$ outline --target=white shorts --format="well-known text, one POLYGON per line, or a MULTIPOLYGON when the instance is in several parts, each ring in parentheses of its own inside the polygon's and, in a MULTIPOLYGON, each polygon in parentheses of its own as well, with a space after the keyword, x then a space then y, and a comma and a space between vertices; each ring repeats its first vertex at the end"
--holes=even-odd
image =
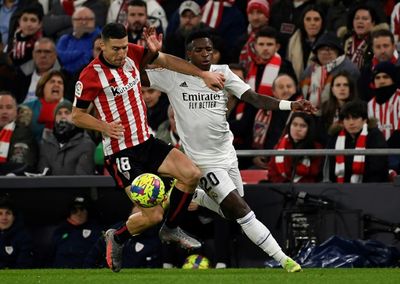
POLYGON ((221 168, 205 168, 201 169, 202 173, 202 177, 200 178, 199 187, 203 190, 218 204, 220 204, 230 192, 236 189, 243 198, 244 194, 243 185, 238 165, 237 159, 227 169, 221 168))

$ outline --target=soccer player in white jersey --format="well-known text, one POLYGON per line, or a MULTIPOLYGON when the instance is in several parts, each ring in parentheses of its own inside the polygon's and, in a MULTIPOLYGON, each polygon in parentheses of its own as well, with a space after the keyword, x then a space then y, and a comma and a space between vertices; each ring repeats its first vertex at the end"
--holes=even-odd
MULTIPOLYGON (((147 44, 147 48, 128 43, 128 38, 125 27, 121 24, 111 23, 105 26, 102 31, 101 53, 81 72, 79 80, 76 84, 73 114, 73 121, 78 127, 93 129, 103 133, 103 144, 107 169, 120 187, 124 187, 129 197, 130 185, 135 177, 145 172, 151 172, 176 178, 177 182, 170 195, 170 208, 160 234, 164 241, 176 241, 183 247, 189 249, 201 247, 201 243, 187 235, 178 227, 180 220, 192 198, 200 176, 200 170, 182 152, 153 137, 150 132, 146 116, 146 108, 142 96, 139 71, 151 61, 155 64, 169 68, 178 72, 200 77, 200 81, 214 89, 223 88, 223 75, 204 71, 182 59, 160 52, 162 42, 160 36, 155 35, 154 29, 145 30, 144 35, 147 44), (92 101, 99 115, 98 119, 85 112, 92 101)), ((138 208, 139 212, 131 215, 125 225, 116 230, 111 229, 106 232, 107 249, 106 253, 107 263, 113 271, 118 272, 122 265, 122 246, 131 237, 160 222, 163 218, 164 209, 160 206, 150 208, 138 208)))
POLYGON ((195 77, 160 68, 146 70, 151 87, 158 89, 168 94, 169 99, 175 111, 176 126, 184 148, 185 152, 200 169, 202 173, 199 184, 202 190, 197 190, 193 200, 199 204, 212 210, 229 219, 236 220, 248 237, 258 246, 282 265, 288 272, 296 272, 302 270, 299 264, 283 253, 280 247, 267 228, 256 217, 254 213, 242 197, 244 193, 235 150, 232 144, 233 136, 226 120, 226 114, 227 92, 241 99, 252 104, 256 107, 271 110, 279 109, 284 110, 315 111, 310 102, 304 100, 293 102, 280 100, 267 96, 262 96, 251 90, 250 86, 245 83, 231 71, 227 65, 211 65, 213 46, 209 36, 206 31, 197 31, 188 36, 187 43, 187 55, 191 63, 203 70, 224 74, 225 82, 223 90, 214 91, 206 87, 200 79, 195 77))

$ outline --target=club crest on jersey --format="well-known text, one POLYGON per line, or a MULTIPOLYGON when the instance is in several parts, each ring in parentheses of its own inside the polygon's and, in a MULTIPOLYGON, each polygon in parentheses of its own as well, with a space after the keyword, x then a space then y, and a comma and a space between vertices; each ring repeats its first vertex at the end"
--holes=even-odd
POLYGON ((75 95, 76 97, 80 97, 82 93, 83 87, 83 83, 81 81, 77 81, 75 85, 75 95))
POLYGON ((125 85, 121 86, 111 86, 110 88, 113 96, 117 96, 122 95, 132 89, 137 84, 138 80, 138 78, 135 78, 133 81, 129 82, 125 85))

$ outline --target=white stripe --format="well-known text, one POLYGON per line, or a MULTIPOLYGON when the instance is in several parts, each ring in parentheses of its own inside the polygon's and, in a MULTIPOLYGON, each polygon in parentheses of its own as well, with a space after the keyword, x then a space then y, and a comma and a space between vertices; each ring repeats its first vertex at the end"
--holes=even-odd
POLYGON ((212 6, 213 5, 210 5, 207 3, 204 8, 202 19, 201 21, 205 23, 207 23, 207 18, 210 12, 210 10, 212 6))
MULTIPOLYGON (((115 120, 117 120, 121 121, 120 115, 118 111, 118 108, 116 104, 116 100, 114 99, 112 100, 113 104, 111 105, 109 104, 112 111, 114 121, 115 120)), ((124 86, 124 84, 121 78, 118 73, 115 69, 110 69, 111 73, 114 77, 116 81, 118 87, 122 89, 124 86)), ((124 135, 119 138, 118 140, 118 144, 120 149, 126 149, 127 147, 125 143, 125 132, 124 130, 124 135)), ((126 105, 126 99, 128 99, 128 106, 129 104, 129 100, 127 95, 122 95, 122 96, 124 103, 124 111, 128 110, 127 109, 125 103, 126 105)))
POLYGON ((209 26, 213 28, 215 28, 215 27, 217 23, 218 16, 220 7, 220 3, 218 2, 214 2, 214 7, 211 19, 210 20, 209 26))

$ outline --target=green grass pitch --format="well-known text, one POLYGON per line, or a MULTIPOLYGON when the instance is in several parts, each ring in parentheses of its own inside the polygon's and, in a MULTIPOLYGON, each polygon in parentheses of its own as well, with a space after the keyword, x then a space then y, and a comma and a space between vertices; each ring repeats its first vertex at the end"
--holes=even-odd
POLYGON ((400 268, 386 269, 366 269, 305 269, 299 273, 287 273, 281 269, 218 269, 196 270, 168 269, 124 269, 117 274, 105 269, 47 269, 25 270, 0 270, 0 284, 28 283, 52 284, 57 283, 78 283, 109 284, 116 283, 121 284, 136 283, 145 284, 149 283, 172 284, 199 284, 204 283, 211 284, 215 283, 228 284, 232 283, 239 284, 247 283, 251 284, 256 283, 293 283, 300 284, 304 283, 311 284, 315 283, 320 284, 336 283, 340 284, 371 283, 400 283, 400 268))

